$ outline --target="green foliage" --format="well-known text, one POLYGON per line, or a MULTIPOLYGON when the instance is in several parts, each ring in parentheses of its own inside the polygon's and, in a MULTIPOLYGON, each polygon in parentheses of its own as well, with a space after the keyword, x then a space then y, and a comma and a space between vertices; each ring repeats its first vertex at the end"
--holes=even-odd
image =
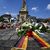
POLYGON ((47 30, 48 29, 44 26, 43 26, 40 31, 42 32, 46 32, 47 30))
POLYGON ((19 32, 18 30, 18 35, 19 37, 26 34, 26 30, 20 30, 19 32))
POLYGON ((36 26, 32 26, 32 30, 35 31, 33 30, 39 29, 40 26, 38 25, 39 26, 34 27, 36 26))
POLYGON ((50 30, 47 30, 48 33, 50 33, 50 30))
POLYGON ((35 26, 32 26, 32 30, 34 31, 36 29, 35 26))
POLYGON ((4 21, 3 17, 0 17, 0 22, 3 22, 4 21))
POLYGON ((34 28, 39 29, 40 26, 38 25, 38 26, 34 28))
POLYGON ((23 27, 23 29, 28 29, 30 27, 23 27))

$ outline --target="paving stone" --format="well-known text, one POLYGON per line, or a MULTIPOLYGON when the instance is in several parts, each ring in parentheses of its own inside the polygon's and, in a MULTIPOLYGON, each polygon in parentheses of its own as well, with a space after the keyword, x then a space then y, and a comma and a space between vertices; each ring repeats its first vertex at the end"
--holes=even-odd
POLYGON ((7 40, 11 37, 10 36, 6 35, 2 37, 2 40, 7 40))
POLYGON ((38 46, 37 48, 35 47, 27 47, 27 50, 41 50, 38 46))
POLYGON ((8 30, 4 30, 0 31, 0 49, 4 50, 9 50, 11 48, 9 47, 14 47, 14 46, 18 40, 18 37, 15 31, 15 29, 6 29, 8 30), (2 48, 3 48, 4 49, 2 49, 2 48))
POLYGON ((0 47, 0 50, 4 50, 4 47, 0 47))
POLYGON ((15 33, 11 32, 6 35, 13 35, 15 33))
POLYGON ((0 34, 0 39, 1 41, 2 37, 0 34))
POLYGON ((6 41, 7 40, 0 40, 0 47, 2 47, 6 41))
POLYGON ((11 40, 17 40, 18 38, 18 36, 17 35, 13 35, 10 39, 11 40))
POLYGON ((1 33, 0 35, 3 36, 7 33, 1 33))
POLYGON ((4 47, 14 47, 15 43, 16 45, 17 40, 9 40, 4 43, 4 47))

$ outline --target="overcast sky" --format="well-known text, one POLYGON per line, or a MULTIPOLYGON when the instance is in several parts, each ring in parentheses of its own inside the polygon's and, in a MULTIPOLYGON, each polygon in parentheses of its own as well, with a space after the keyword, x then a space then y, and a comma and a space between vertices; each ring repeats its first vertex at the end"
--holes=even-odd
MULTIPOLYGON (((38 17, 39 18, 46 18, 50 17, 50 0, 26 0, 27 6, 29 13, 29 15, 38 17)), ((22 0, 0 0, 0 15, 5 14, 5 13, 9 14, 9 13, 13 15, 13 16, 17 16, 17 14, 18 14, 20 9, 21 9, 22 4, 22 0)))

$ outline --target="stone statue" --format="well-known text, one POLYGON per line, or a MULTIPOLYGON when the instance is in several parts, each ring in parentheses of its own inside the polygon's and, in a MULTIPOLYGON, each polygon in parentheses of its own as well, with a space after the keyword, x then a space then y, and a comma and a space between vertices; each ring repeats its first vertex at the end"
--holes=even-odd
POLYGON ((23 9, 26 5, 26 0, 23 0, 23 7, 22 5, 23 9))

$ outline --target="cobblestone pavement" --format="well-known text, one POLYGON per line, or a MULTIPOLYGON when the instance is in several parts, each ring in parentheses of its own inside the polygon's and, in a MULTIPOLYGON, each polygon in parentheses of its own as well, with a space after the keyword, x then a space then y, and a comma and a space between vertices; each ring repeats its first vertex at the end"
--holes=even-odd
POLYGON ((42 47, 41 46, 34 38, 30 38, 28 41, 28 43, 27 50, 32 50, 38 48, 42 47))
MULTIPOLYGON (((13 48, 15 44, 16 45, 17 40, 18 42, 19 36, 18 38, 17 33, 15 29, 15 28, 11 29, 8 29, 0 30, 0 50, 11 50, 12 46, 13 48)), ((27 50, 34 50, 32 49, 36 50, 36 46, 37 47, 40 49, 39 47, 41 47, 38 42, 35 41, 34 38, 32 38, 28 40, 28 43, 27 50)), ((50 34, 48 34, 48 36, 44 37, 46 36, 41 37, 43 38, 48 42, 50 43, 50 34)))
POLYGON ((5 30, 0 30, 0 49, 3 50, 7 50, 11 48, 11 47, 15 47, 14 46, 18 40, 19 36, 18 38, 16 31, 15 32, 15 28, 11 29, 5 29, 7 30, 3 29, 5 30))

